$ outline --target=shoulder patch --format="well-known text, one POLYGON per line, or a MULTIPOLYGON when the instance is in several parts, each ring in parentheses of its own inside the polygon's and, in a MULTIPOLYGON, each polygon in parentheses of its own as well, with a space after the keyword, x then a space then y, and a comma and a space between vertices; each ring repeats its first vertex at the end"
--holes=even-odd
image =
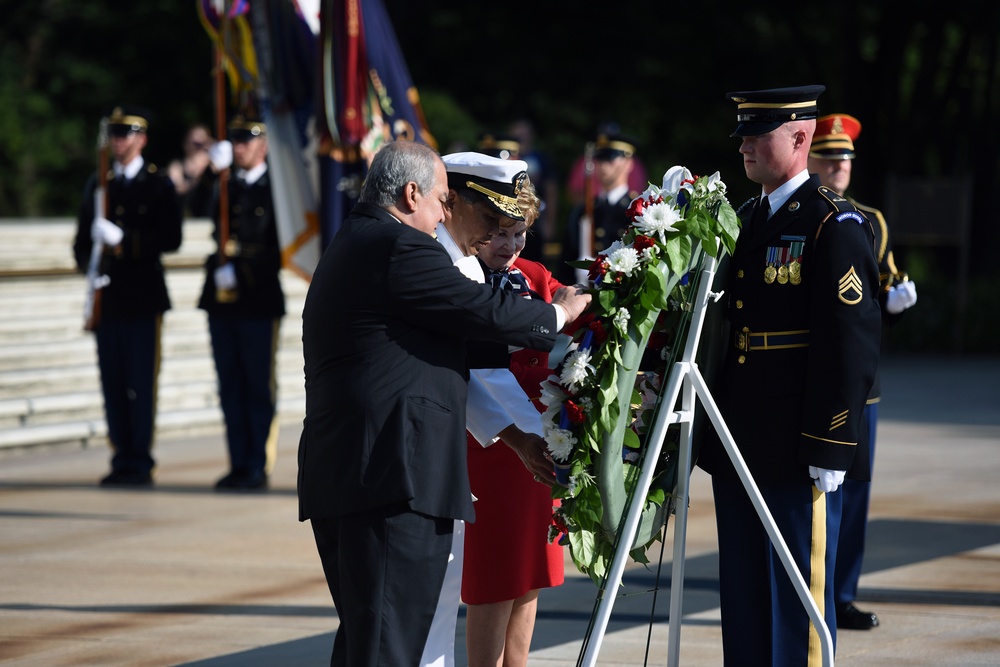
POLYGON ((837 222, 842 222, 846 220, 852 220, 859 224, 864 224, 866 220, 861 214, 855 211, 846 211, 838 214, 835 218, 837 222))

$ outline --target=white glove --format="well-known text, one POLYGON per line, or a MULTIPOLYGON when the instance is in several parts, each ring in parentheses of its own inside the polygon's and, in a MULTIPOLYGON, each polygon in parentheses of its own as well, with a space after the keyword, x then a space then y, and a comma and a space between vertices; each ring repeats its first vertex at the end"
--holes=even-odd
POLYGON ((232 263, 227 263, 214 270, 214 278, 215 284, 218 289, 229 290, 234 289, 237 285, 237 281, 234 267, 232 263))
POLYGON ((902 312, 916 303, 917 299, 915 284, 909 279, 891 287, 887 295, 886 310, 892 314, 897 314, 902 312))
POLYGON ((846 472, 844 471, 826 469, 813 466, 809 466, 809 474, 814 479, 815 486, 822 492, 826 493, 836 491, 841 485, 845 478, 846 472))
POLYGON ((233 160, 233 154, 232 143, 227 140, 220 140, 208 148, 209 158, 214 169, 220 172, 230 167, 233 160))
POLYGON ((108 219, 101 217, 96 217, 93 222, 91 230, 93 242, 112 247, 118 245, 122 240, 124 233, 122 229, 108 219))

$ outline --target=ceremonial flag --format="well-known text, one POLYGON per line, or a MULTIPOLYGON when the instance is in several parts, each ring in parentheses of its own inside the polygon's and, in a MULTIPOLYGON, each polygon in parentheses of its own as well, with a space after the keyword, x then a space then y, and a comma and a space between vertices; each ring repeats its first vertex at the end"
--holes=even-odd
POLYGON ((260 114, 268 129, 268 162, 275 215, 283 266, 309 281, 320 256, 319 220, 317 211, 318 173, 315 115, 316 66, 318 62, 318 42, 299 1, 292 0, 198 0, 199 15, 206 30, 223 54, 223 67, 226 72, 232 97, 232 113, 260 114))
POLYGON ((310 279, 321 255, 318 209, 318 158, 315 137, 315 86, 318 57, 318 42, 299 3, 294 0, 254 0, 252 11, 253 37, 260 64, 258 95, 264 121, 268 127, 269 145, 268 160, 274 206, 283 266, 306 279, 310 279))
POLYGON ((436 148, 436 144, 426 125, 416 89, 413 85, 387 13, 381 0, 321 0, 320 27, 321 53, 321 110, 317 115, 317 129, 320 145, 320 214, 324 249, 330 243, 341 222, 356 202, 368 164, 375 151, 385 142, 399 139, 418 141, 436 148))

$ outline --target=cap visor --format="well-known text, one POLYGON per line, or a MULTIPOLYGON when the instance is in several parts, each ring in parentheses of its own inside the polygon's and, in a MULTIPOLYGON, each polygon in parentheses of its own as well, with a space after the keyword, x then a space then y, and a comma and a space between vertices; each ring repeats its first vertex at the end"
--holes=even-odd
POLYGON ((759 136, 768 133, 781 126, 783 122, 754 122, 752 123, 740 123, 735 130, 730 136, 734 137, 759 136))

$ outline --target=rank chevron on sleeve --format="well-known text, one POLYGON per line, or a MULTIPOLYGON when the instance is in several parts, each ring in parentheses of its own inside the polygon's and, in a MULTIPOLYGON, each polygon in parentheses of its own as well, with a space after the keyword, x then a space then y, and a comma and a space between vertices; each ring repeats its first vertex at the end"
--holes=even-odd
POLYGON ((860 302, 863 297, 863 284, 853 265, 851 267, 839 281, 838 298, 844 303, 848 305, 854 305, 860 302))

